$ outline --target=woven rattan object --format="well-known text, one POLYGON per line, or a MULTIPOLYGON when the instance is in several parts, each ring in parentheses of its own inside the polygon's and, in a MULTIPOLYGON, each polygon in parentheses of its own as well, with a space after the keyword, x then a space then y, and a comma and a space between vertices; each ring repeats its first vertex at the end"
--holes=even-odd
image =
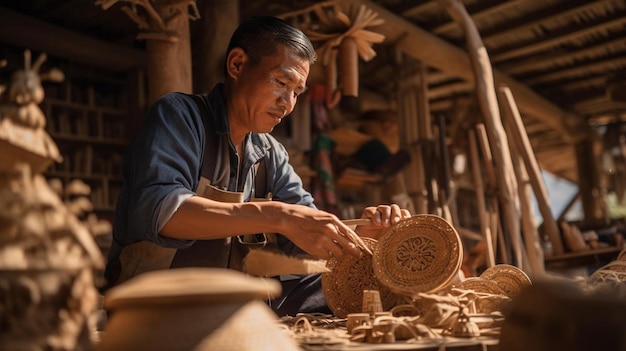
POLYGON ((512 265, 504 264, 500 264, 487 268, 479 277, 496 282, 506 296, 513 298, 519 294, 522 289, 532 284, 530 279, 527 274, 517 267, 512 265))
POLYGON ((472 277, 464 280, 461 283, 454 285, 454 288, 467 291, 471 291, 476 294, 472 298, 477 313, 491 313, 495 311, 500 311, 504 300, 510 300, 501 287, 494 281, 478 277, 472 277))
MULTIPOLYGON (((372 255, 364 254, 359 258, 345 255, 341 260, 332 258, 327 261, 327 268, 331 271, 322 274, 321 282, 326 301, 332 312, 339 318, 346 318, 349 313, 356 313, 361 312, 363 295, 363 290, 378 290, 380 294, 383 310, 387 311, 399 303, 400 297, 393 293, 376 279, 372 267, 372 255)), ((373 251, 377 245, 377 241, 369 238, 363 238, 366 245, 373 251)))
POLYGON ((421 293, 429 293, 438 291, 447 286, 456 275, 461 265, 463 252, 461 241, 457 232, 451 224, 439 216, 427 214, 420 214, 404 220, 386 229, 382 234, 374 251, 373 260, 374 273, 379 281, 395 293, 406 296, 414 297, 421 293))
POLYGON ((498 295, 505 295, 505 293, 501 287, 494 281, 489 280, 479 277, 471 277, 464 280, 458 284, 454 285, 455 288, 463 290, 469 290, 473 291, 477 293, 484 293, 498 295))
POLYGON ((591 274, 589 278, 592 281, 607 281, 622 282, 626 282, 626 261, 622 254, 621 259, 618 255, 618 259, 610 262, 604 266, 598 269, 591 274))

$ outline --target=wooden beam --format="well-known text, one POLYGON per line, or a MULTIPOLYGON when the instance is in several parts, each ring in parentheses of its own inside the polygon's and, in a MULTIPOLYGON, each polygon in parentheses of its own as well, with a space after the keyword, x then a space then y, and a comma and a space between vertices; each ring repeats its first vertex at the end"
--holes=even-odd
POLYGON ((615 0, 605 0, 589 2, 583 0, 582 5, 578 5, 574 2, 570 1, 556 4, 550 8, 541 9, 539 17, 532 19, 530 15, 522 16, 519 21, 524 21, 519 26, 515 23, 506 22, 499 28, 493 29, 490 34, 484 34, 483 40, 489 47, 488 43, 500 40, 506 40, 511 36, 515 36, 515 34, 524 31, 529 31, 540 26, 557 21, 561 21, 569 16, 574 17, 582 12, 596 11, 600 8, 604 8, 615 0))
POLYGON ((595 89, 602 88, 602 89, 606 88, 607 78, 604 74, 599 76, 589 77, 585 77, 585 78, 567 82, 563 82, 558 84, 559 89, 566 92, 573 93, 576 91, 585 91, 585 94, 590 87, 595 89))
MULTIPOLYGON (((514 7, 518 6, 528 0, 511 0, 495 4, 492 6, 484 8, 475 12, 468 8, 468 12, 470 12, 472 18, 475 22, 480 20, 497 14, 507 10, 514 7)), ((431 30, 431 32, 440 35, 444 35, 449 34, 449 32, 455 29, 462 29, 454 22, 452 21, 445 24, 439 26, 431 30)))
POLYGON ((612 71, 618 72, 622 70, 626 69, 626 59, 623 57, 620 57, 611 59, 589 63, 584 65, 578 65, 571 68, 560 70, 553 70, 546 74, 541 75, 534 78, 530 78, 526 80, 531 85, 549 82, 553 82, 565 78, 573 78, 582 73, 595 72, 593 73, 612 71))
POLYGON ((146 54, 142 51, 117 45, 80 34, 7 9, 0 7, 0 43, 26 48, 35 51, 45 52, 49 55, 70 59, 76 62, 116 72, 128 71, 134 68, 145 66, 146 54))
POLYGON ((446 97, 453 95, 466 94, 475 90, 474 84, 464 81, 441 85, 429 89, 428 94, 428 99, 434 99, 446 97))
POLYGON ((546 49, 551 48, 570 41, 582 38, 582 37, 598 33, 603 33, 612 29, 620 30, 626 23, 626 16, 620 16, 612 20, 599 23, 579 30, 575 30, 564 34, 557 35, 541 41, 532 41, 529 45, 523 46, 497 54, 492 55, 492 62, 496 63, 541 51, 546 49))
POLYGON ((423 12, 427 11, 431 11, 435 9, 435 7, 437 8, 441 8, 439 4, 435 1, 431 1, 433 2, 424 2, 421 4, 410 8, 402 12, 401 15, 404 17, 410 17, 415 16, 423 12))
MULTIPOLYGON (((364 5, 378 13, 379 17, 385 20, 385 24, 371 29, 384 35, 402 51, 409 56, 422 61, 430 66, 472 82, 476 81, 472 70, 467 52, 433 35, 414 25, 403 18, 368 0, 344 0, 344 3, 356 6, 364 5)), ((567 114, 555 104, 545 99, 528 87, 499 71, 494 68, 493 73, 497 85, 504 85, 510 88, 518 103, 519 108, 524 114, 528 114, 545 123, 552 128, 561 131, 567 139, 577 140, 585 136, 576 130, 567 127, 563 120, 567 114)))
POLYGON ((503 70, 510 74, 514 75, 543 70, 550 69, 558 65, 564 65, 567 63, 583 60, 589 57, 603 56, 613 52, 623 52, 626 47, 626 37, 620 38, 570 52, 565 52, 558 54, 552 53, 510 64, 500 66, 503 70))
POLYGON ((594 100, 585 101, 575 104, 574 107, 582 113, 585 114, 597 114, 614 112, 621 111, 623 112, 626 111, 626 102, 622 102, 610 100, 605 97, 600 97, 594 100))

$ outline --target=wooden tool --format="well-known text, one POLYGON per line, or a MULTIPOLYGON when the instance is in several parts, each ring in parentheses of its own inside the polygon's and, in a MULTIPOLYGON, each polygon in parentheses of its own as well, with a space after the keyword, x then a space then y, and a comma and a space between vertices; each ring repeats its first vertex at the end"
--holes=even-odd
MULTIPOLYGON (((348 230, 348 238, 360 248, 371 255, 373 255, 372 251, 369 248, 359 236, 352 230, 348 230)), ((370 219, 349 219, 347 220, 342 220, 343 223, 349 226, 352 225, 359 225, 372 223, 370 219)))
POLYGON ((350 226, 351 225, 362 225, 369 224, 371 223, 371 219, 367 218, 362 218, 360 219, 350 219, 342 220, 343 223, 350 226))

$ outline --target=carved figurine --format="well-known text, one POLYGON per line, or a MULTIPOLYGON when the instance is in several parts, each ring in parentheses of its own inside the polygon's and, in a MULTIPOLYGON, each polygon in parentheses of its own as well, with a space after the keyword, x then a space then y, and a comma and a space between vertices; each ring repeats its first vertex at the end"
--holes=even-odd
POLYGON ((40 55, 36 62, 31 66, 31 54, 27 49, 24 54, 25 58, 24 69, 14 73, 8 86, 0 86, 0 138, 0 147, 7 152, 0 154, 0 170, 6 171, 15 167, 15 163, 28 162, 35 173, 43 172, 53 161, 61 162, 62 158, 56 145, 49 135, 45 131, 46 118, 38 105, 44 100, 44 91, 40 81, 45 80, 59 81, 63 80, 63 73, 57 69, 53 69, 46 73, 40 75, 38 71, 46 58, 45 54, 40 55))
MULTIPOLYGON (((8 86, 0 88, 0 164, 0 350, 91 350, 93 316, 99 296, 94 283, 94 269, 102 267, 104 260, 88 229, 67 207, 40 173, 53 161, 61 160, 55 143, 44 130, 46 119, 38 105, 44 97, 41 79, 37 72, 45 57, 41 55, 34 65, 30 68, 30 52, 26 51, 25 69, 14 74, 8 86)), ((62 75, 59 71, 54 71, 46 77, 58 80, 62 75)))

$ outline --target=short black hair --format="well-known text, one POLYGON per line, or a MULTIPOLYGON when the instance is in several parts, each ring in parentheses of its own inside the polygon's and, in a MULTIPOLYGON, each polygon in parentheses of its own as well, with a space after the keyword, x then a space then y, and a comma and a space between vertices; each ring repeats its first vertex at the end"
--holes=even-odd
POLYGON ((239 47, 243 49, 250 58, 253 64, 258 63, 262 57, 270 56, 276 52, 277 43, 283 45, 290 49, 302 59, 307 59, 311 65, 317 60, 317 55, 313 46, 310 40, 301 30, 281 19, 270 16, 253 16, 241 22, 233 34, 230 41, 227 51, 227 56, 233 48, 239 47))

